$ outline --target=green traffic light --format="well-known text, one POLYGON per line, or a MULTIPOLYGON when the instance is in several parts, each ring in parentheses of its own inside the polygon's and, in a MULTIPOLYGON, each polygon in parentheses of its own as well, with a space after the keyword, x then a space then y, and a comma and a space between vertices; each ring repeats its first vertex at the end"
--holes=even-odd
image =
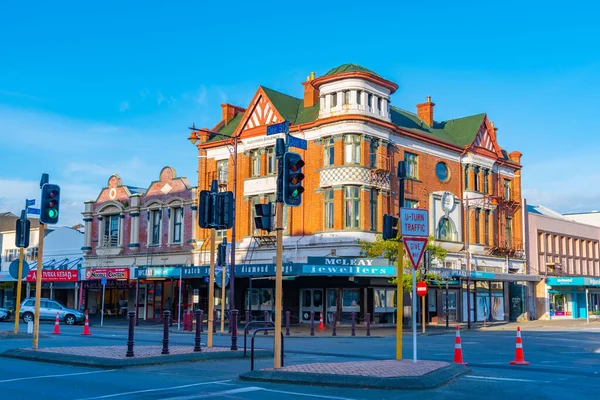
POLYGON ((48 214, 49 218, 54 218, 58 215, 57 214, 56 210, 55 210, 52 209, 48 211, 48 214))

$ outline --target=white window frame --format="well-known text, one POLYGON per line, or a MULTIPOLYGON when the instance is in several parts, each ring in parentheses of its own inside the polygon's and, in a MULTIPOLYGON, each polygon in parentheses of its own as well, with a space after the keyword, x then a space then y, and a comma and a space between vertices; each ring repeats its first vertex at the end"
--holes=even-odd
POLYGON ((184 221, 185 211, 183 206, 178 205, 170 207, 169 230, 169 236, 168 241, 170 245, 179 245, 184 243, 184 221), (175 239, 175 228, 177 221, 178 215, 180 219, 181 218, 179 227, 180 231, 180 240, 176 242, 175 239))
POLYGON ((118 214, 113 214, 109 215, 103 215, 101 223, 101 241, 99 239, 100 247, 117 247, 121 246, 122 242, 121 227, 121 216, 118 214), (106 235, 107 228, 112 220, 112 218, 117 218, 117 239, 115 243, 109 238, 113 235, 110 235, 110 227, 108 227, 109 234, 106 235), (105 243, 105 240, 108 240, 108 243, 105 243))
POLYGON ((360 165, 361 161, 361 144, 362 140, 361 135, 357 134, 349 134, 344 136, 344 164, 351 164, 360 165))
POLYGON ((150 216, 148 227, 149 227, 148 232, 148 246, 160 246, 162 237, 162 208, 154 208, 149 210, 150 216), (154 234, 156 223, 155 219, 155 215, 158 215, 158 242, 154 243, 154 234))

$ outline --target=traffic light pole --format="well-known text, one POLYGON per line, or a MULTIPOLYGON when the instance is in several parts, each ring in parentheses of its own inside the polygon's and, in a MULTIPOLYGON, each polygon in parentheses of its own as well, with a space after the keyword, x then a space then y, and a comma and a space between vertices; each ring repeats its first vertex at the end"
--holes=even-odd
POLYGON ((276 296, 275 309, 275 317, 274 358, 274 368, 278 370, 281 366, 281 337, 282 315, 282 250, 283 216, 283 202, 277 200, 276 205, 276 238, 277 242, 276 255, 276 285, 275 292, 276 296))
POLYGON ((221 333, 224 333, 225 329, 225 303, 226 281, 226 266, 224 265, 220 268, 222 268, 222 272, 221 293, 221 333))
MULTIPOLYGON (((34 317, 34 323, 33 338, 32 349, 38 349, 39 329, 39 317, 41 300, 42 278, 43 256, 43 248, 44 238, 45 224, 40 222, 39 227, 38 252, 38 258, 36 274, 36 295, 34 317)), ((20 316, 16 315, 16 319, 20 316)))
POLYGON ((211 233, 210 256, 209 286, 208 312, 207 315, 208 324, 207 343, 207 348, 212 348, 213 330, 213 325, 217 321, 213 321, 214 311, 214 297, 215 255, 215 250, 216 232, 214 228, 210 229, 211 233))
POLYGON ((21 294, 22 286, 22 273, 24 253, 24 248, 20 246, 19 253, 18 275, 17 282, 17 294, 16 303, 15 316, 14 333, 17 334, 19 330, 19 324, 20 320, 19 316, 20 312, 21 294))
POLYGON ((404 245, 401 233, 401 209, 404 204, 404 180, 405 176, 404 165, 401 160, 398 164, 399 192, 399 200, 398 209, 399 227, 398 231, 399 235, 398 244, 398 249, 397 288, 397 306, 396 353, 396 360, 402 360, 402 339, 403 317, 403 276, 404 254, 404 245))

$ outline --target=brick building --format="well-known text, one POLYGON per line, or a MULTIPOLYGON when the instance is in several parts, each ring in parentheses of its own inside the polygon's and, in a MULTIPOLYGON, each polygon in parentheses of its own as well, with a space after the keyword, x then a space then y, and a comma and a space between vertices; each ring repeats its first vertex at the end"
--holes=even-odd
MULTIPOLYGON (((302 206, 284 209, 284 262, 288 262, 293 280, 284 282, 284 307, 301 321, 305 321, 309 311, 325 312, 328 318, 333 310, 346 319, 355 310, 363 320, 367 312, 378 322, 394 323, 395 291, 388 281, 394 268, 361 273, 333 271, 310 274, 323 265, 361 265, 358 239, 373 240, 380 231, 383 215, 397 213, 398 203, 397 161, 406 161, 408 178, 405 190, 405 206, 428 209, 430 231, 438 243, 450 252, 444 263, 434 260, 434 265, 441 276, 450 280, 449 319, 466 320, 466 234, 470 242, 473 320, 498 319, 519 318, 523 312, 509 311, 509 296, 524 296, 527 278, 523 273, 523 214, 521 204, 521 152, 507 152, 498 145, 497 129, 485 113, 444 121, 435 121, 435 105, 429 97, 412 112, 391 105, 391 97, 399 86, 374 72, 354 64, 345 64, 317 78, 312 73, 303 84, 303 98, 297 98, 260 86, 247 106, 222 105, 222 118, 213 128, 191 132, 190 140, 198 147, 198 186, 200 190, 208 189, 212 180, 217 179, 222 190, 233 190, 233 181, 237 180, 236 267, 236 306, 242 310, 250 308, 271 311, 274 282, 258 279, 249 297, 250 276, 273 275, 274 247, 269 234, 253 229, 253 204, 274 201, 276 182, 275 140, 282 135, 266 136, 266 126, 288 120, 291 135, 308 140, 307 151, 297 149, 306 163, 302 206), (237 140, 237 157, 232 153, 237 140), (237 162, 238 176, 232 175, 237 162)), ((429 321, 442 322, 446 292, 433 287, 428 296, 429 321)), ((197 229, 197 265, 205 263, 209 231, 197 229)), ((368 260, 385 267, 383 260, 368 260)))
POLYGON ((193 266, 192 253, 196 223, 196 189, 190 185, 186 178, 177 177, 174 168, 166 167, 161 170, 158 180, 151 183, 147 189, 124 185, 118 175, 112 175, 96 200, 86 201, 83 214, 85 223, 84 253, 86 270, 82 280, 82 305, 96 315, 101 306, 102 277, 107 278, 105 308, 107 316, 123 316, 127 310, 137 310, 140 319, 159 319, 166 308, 176 312, 175 306, 179 303, 179 283, 183 282, 182 299, 183 308, 192 307, 194 288, 198 293, 202 285, 207 286, 203 279, 207 271, 193 266))

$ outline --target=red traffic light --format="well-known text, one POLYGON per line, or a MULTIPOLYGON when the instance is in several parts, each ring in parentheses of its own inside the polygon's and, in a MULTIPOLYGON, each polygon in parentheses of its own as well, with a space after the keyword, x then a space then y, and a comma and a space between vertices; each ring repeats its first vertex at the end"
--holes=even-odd
POLYGON ((58 191, 54 190, 53 190, 48 194, 49 198, 56 198, 58 195, 58 191))
POLYGON ((292 172, 295 172, 301 169, 305 164, 305 163, 301 158, 298 162, 291 166, 290 168, 292 172))

